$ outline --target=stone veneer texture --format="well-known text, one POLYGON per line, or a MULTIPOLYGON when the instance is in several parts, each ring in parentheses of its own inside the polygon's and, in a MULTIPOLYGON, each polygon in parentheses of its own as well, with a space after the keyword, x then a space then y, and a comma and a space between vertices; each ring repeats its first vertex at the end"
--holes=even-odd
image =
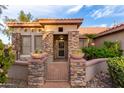
POLYGON ((45 77, 45 66, 46 58, 41 59, 43 60, 38 59, 34 59, 30 60, 28 67, 29 72, 28 79, 28 86, 30 87, 39 88, 43 86, 44 85, 45 77))
POLYGON ((86 74, 85 69, 85 63, 83 62, 86 62, 82 59, 76 59, 70 58, 70 83, 72 87, 85 87, 86 86, 85 77, 86 74))
POLYGON ((48 54, 48 58, 47 62, 53 62, 53 32, 49 31, 50 32, 44 32, 43 35, 42 40, 43 42, 42 46, 43 48, 43 52, 47 52, 48 54))
POLYGON ((19 59, 20 58, 21 50, 21 34, 19 33, 12 33, 12 45, 14 45, 13 50, 17 51, 16 52, 16 59, 19 59))
POLYGON ((68 50, 68 55, 70 55, 71 54, 73 50, 79 49, 79 31, 70 31, 68 34, 68 48, 69 52, 68 50))

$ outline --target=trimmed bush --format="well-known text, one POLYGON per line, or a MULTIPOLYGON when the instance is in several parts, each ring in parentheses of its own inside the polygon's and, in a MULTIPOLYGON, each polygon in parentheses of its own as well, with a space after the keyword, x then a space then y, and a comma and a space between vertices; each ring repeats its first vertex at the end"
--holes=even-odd
POLYGON ((112 81, 116 88, 117 87, 123 87, 124 89, 124 57, 116 57, 114 58, 109 58, 107 62, 108 64, 108 68, 110 75, 112 79, 112 81))
POLYGON ((89 60, 89 59, 102 58, 116 57, 120 57, 122 54, 122 49, 121 51, 119 42, 107 42, 107 41, 103 43, 105 44, 101 47, 90 46, 88 47, 82 48, 82 50, 85 54, 85 58, 89 60))

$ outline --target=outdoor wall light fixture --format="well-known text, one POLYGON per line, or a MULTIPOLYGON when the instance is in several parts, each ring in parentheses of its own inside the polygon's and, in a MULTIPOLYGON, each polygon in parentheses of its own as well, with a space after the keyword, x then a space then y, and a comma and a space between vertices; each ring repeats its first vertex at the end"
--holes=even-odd
POLYGON ((59 39, 60 37, 60 40, 63 40, 64 39, 63 35, 60 35, 59 39))

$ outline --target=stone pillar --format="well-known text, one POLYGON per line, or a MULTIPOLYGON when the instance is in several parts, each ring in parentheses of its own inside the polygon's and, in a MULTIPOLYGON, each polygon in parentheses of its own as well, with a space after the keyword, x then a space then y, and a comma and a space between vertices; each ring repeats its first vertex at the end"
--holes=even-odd
POLYGON ((85 75, 86 77, 86 73, 85 69, 86 71, 85 66, 85 60, 83 58, 77 59, 71 56, 69 60, 70 68, 70 75, 69 73, 70 79, 70 85, 73 87, 85 87, 86 86, 85 75))
POLYGON ((45 63, 47 59, 47 57, 45 57, 41 59, 31 59, 29 62, 28 68, 29 72, 28 79, 28 86, 30 87, 39 88, 43 86, 45 81, 45 63))
POLYGON ((73 50, 79 49, 79 31, 69 31, 68 36, 68 54, 70 57, 70 53, 71 54, 73 50))
POLYGON ((43 51, 48 53, 48 58, 47 62, 53 62, 53 54, 54 56, 53 51, 53 32, 51 31, 47 32, 43 32, 42 41, 43 41, 42 48, 43 46, 43 51))
POLYGON ((21 50, 21 33, 12 33, 12 45, 14 45, 13 50, 17 51, 16 52, 16 59, 19 59, 20 58, 21 50))

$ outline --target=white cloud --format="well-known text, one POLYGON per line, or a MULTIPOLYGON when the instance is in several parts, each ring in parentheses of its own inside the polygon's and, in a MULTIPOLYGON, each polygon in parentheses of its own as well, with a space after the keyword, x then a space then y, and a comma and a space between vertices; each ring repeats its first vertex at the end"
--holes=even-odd
POLYGON ((122 6, 114 6, 108 5, 110 6, 105 6, 102 8, 96 10, 92 12, 91 17, 95 18, 96 19, 110 16, 120 16, 124 15, 124 7, 122 6))
POLYGON ((76 12, 80 11, 81 8, 83 8, 83 5, 76 5, 78 6, 74 6, 70 8, 67 12, 68 13, 78 13, 76 12))
POLYGON ((60 15, 63 11, 63 13, 67 13, 65 12, 69 10, 67 9, 71 9, 69 8, 73 6, 63 6, 59 5, 61 6, 53 5, 47 5, 45 6, 41 5, 43 6, 37 5, 10 5, 9 4, 8 9, 4 10, 2 16, 8 16, 10 18, 17 18, 18 14, 19 14, 20 10, 24 10, 24 12, 29 13, 27 12, 31 12, 31 14, 35 17, 33 18, 37 18, 41 17, 39 18, 46 17, 46 18, 49 17, 57 17, 57 15, 60 15))

